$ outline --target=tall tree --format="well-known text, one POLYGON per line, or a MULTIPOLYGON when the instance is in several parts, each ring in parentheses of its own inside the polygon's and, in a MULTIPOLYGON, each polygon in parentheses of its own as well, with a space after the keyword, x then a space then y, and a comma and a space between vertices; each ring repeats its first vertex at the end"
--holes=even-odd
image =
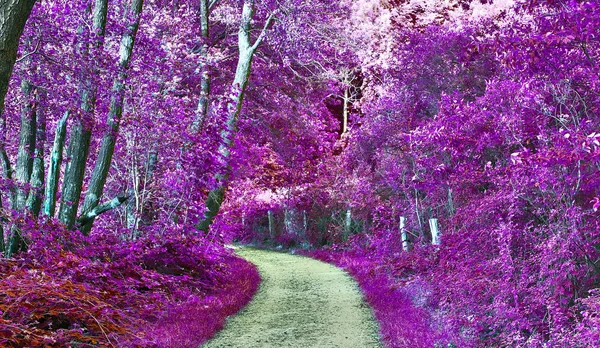
POLYGON ((221 133, 221 142, 219 148, 219 152, 225 163, 221 172, 217 174, 218 187, 209 192, 206 202, 206 209, 203 220, 198 223, 197 228, 203 231, 208 231, 209 228, 218 212, 223 201, 229 178, 231 169, 229 164, 232 146, 237 132, 239 116, 242 108, 244 96, 251 72, 252 61, 257 50, 274 18, 274 13, 269 16, 254 43, 251 42, 252 22, 255 9, 255 0, 245 0, 243 5, 240 26, 238 32, 238 61, 234 78, 231 88, 230 99, 227 105, 227 118, 225 127, 221 133))
MULTIPOLYGON (((83 112, 83 117, 75 120, 71 133, 67 155, 70 160, 66 166, 62 189, 61 204, 59 212, 59 217, 62 222, 71 228, 74 225, 77 214, 84 178, 87 159, 89 151, 96 98, 96 87, 92 79, 87 78, 82 82, 81 91, 81 108, 83 112)), ((93 26, 94 34, 96 39, 94 45, 98 48, 103 44, 106 28, 106 20, 107 16, 108 0, 95 0, 92 12, 93 16, 93 26)), ((83 43, 79 45, 80 54, 86 56, 89 52, 89 45, 83 43)), ((83 31, 82 27, 79 31, 83 31)))
POLYGON ((216 2, 215 1, 201 0, 200 3, 200 32, 202 40, 201 57, 201 89, 194 122, 193 126, 194 130, 198 131, 202 129, 208 113, 209 100, 211 81, 210 71, 208 61, 210 27, 209 19, 210 9, 216 2))
MULTIPOLYGON (((28 81, 24 79, 21 83, 21 89, 25 97, 25 102, 21 111, 19 144, 15 169, 15 176, 17 187, 11 198, 11 209, 15 211, 24 211, 29 190, 27 188, 31 175, 33 167, 33 155, 36 144, 36 134, 37 102, 37 88, 28 81)), ((20 230, 16 224, 12 224, 10 229, 10 233, 6 253, 7 257, 23 249, 24 245, 20 230)))
POLYGON ((26 22, 36 1, 37 0, 0 0, 0 115, 3 113, 5 98, 8 89, 8 85, 13 69, 16 60, 19 43, 26 22))
MULTIPOLYGON (((103 192, 107 177, 111 164, 117 138, 120 120, 123 114, 124 92, 128 69, 132 54, 136 36, 139 26, 143 4, 143 0, 133 0, 127 14, 128 22, 126 31, 123 35, 119 50, 119 72, 114 82, 109 112, 106 121, 107 129, 103 136, 95 166, 90 180, 82 209, 84 213, 89 213, 98 205, 103 192)), ((92 216, 80 229, 84 234, 88 234, 94 219, 92 216)))

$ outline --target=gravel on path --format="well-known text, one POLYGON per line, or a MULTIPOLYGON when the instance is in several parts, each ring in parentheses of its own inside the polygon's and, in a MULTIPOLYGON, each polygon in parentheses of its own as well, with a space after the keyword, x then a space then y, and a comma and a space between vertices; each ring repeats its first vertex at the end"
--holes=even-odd
POLYGON ((352 278, 339 268, 323 262, 301 256, 246 247, 237 249, 238 254, 258 266, 262 281, 259 289, 251 303, 237 315, 231 317, 223 330, 219 332, 215 338, 201 346, 207 348, 235 347, 244 348, 292 347, 296 348, 311 347, 327 348, 331 347, 356 348, 382 347, 378 337, 378 327, 370 308, 365 302, 358 287, 352 278))

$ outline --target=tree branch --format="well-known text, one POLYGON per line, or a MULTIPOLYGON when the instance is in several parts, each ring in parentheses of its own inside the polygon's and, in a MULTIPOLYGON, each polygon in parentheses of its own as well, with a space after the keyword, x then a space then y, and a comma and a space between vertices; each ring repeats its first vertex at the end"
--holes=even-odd
POLYGON ((209 4, 209 10, 210 10, 215 6, 218 1, 219 0, 211 0, 209 4))
POLYGON ((91 222, 98 216, 106 212, 116 208, 129 199, 130 195, 121 194, 114 198, 108 202, 96 206, 91 210, 84 213, 78 217, 74 226, 74 229, 77 229, 91 222))
POLYGON ((266 32, 268 28, 271 24, 275 18, 275 13, 272 13, 268 18, 264 25, 262 30, 255 42, 252 46, 252 51, 255 51, 260 44, 266 34, 266 32))
POLYGON ((27 53, 22 55, 20 58, 16 59, 16 63, 20 62, 26 58, 38 52, 39 46, 40 46, 41 38, 36 44, 36 46, 33 51, 27 53))

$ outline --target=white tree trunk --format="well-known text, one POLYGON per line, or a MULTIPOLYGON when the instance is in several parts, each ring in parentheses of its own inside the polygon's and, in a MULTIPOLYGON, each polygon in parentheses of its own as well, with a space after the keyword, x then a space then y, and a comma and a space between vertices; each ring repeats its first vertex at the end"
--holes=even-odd
POLYGON ((402 247, 404 251, 409 251, 410 249, 410 243, 408 239, 408 234, 405 225, 406 218, 402 216, 401 218, 400 216, 400 221, 399 228, 401 233, 402 247))
POLYGON ((192 127, 196 131, 201 131, 207 119, 210 93, 211 79, 208 61, 209 43, 208 45, 209 37, 209 19, 210 5, 208 0, 200 0, 200 13, 199 15, 201 23, 201 36, 203 41, 203 45, 201 53, 201 81, 200 85, 201 89, 194 122, 192 127))
POLYGON ((432 236, 432 244, 435 245, 440 245, 441 243, 441 233, 439 230, 438 224, 438 220, 435 218, 431 218, 430 220, 429 218, 429 223, 432 236))
POLYGON ((350 234, 351 230, 351 225, 352 219, 351 210, 349 209, 347 209, 345 215, 344 228, 344 232, 347 237, 350 234))

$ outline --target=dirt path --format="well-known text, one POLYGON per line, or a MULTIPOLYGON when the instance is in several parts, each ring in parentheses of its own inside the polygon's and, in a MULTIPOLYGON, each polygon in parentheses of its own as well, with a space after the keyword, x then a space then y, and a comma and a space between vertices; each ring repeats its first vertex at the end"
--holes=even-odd
POLYGON ((243 310, 229 320, 225 328, 214 339, 202 346, 206 348, 229 347, 249 348, 284 347, 314 347, 327 348, 331 347, 358 348, 382 347, 378 340, 377 325, 356 284, 349 276, 339 269, 328 264, 305 257, 249 248, 243 248, 236 251, 239 255, 256 264, 263 280, 253 301, 243 310))

